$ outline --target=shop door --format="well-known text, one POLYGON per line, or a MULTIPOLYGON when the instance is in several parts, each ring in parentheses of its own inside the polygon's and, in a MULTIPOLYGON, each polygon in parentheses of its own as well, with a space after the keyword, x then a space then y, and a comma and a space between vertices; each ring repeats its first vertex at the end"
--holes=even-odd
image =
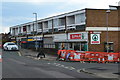
POLYGON ((86 42, 82 42, 81 45, 81 51, 88 51, 88 46, 86 42))
POLYGON ((114 52, 114 44, 112 43, 108 43, 108 46, 107 43, 103 44, 105 45, 105 50, 103 51, 107 52, 108 49, 108 52, 114 52))
POLYGON ((80 51, 80 43, 74 43, 74 50, 76 50, 80 51))
POLYGON ((68 47, 69 45, 68 49, 70 50, 74 50, 74 46, 72 45, 75 43, 69 43, 68 47))

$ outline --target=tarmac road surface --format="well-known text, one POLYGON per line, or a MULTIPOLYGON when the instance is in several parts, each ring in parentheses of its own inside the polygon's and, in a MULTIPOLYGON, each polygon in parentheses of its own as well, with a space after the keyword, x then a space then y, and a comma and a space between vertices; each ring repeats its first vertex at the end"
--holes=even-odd
POLYGON ((18 51, 3 51, 3 66, 2 71, 3 69, 2 77, 5 78, 78 78, 76 79, 82 78, 89 79, 93 78, 94 79, 103 78, 101 79, 106 78, 104 79, 108 78, 112 80, 112 79, 116 79, 117 80, 119 75, 117 74, 118 72, 118 64, 104 64, 92 63, 88 63, 72 62, 66 62, 51 60, 50 61, 46 60, 40 60, 29 58, 24 56, 20 56, 18 51))

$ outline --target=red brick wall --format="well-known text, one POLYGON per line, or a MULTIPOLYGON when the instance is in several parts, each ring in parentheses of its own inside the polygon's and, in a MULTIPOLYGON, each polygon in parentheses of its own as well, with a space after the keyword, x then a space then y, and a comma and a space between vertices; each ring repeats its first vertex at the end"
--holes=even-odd
MULTIPOLYGON (((106 25, 106 11, 108 10, 102 10, 90 9, 86 9, 86 17, 87 17, 86 22, 86 24, 87 22, 86 27, 105 27, 106 25)), ((110 28, 111 27, 117 27, 118 25, 118 11, 116 10, 111 10, 111 13, 110 11, 108 18, 109 16, 109 20, 108 20, 110 28)))
MULTIPOLYGON (((86 12, 86 18, 87 16, 86 23, 86 27, 106 27, 106 10, 101 10, 91 9, 87 9, 86 12)), ((106 41, 106 31, 101 31, 100 38, 101 43, 99 44, 91 44, 90 39, 91 35, 90 37, 90 32, 88 36, 89 42, 88 47, 89 45, 89 51, 97 51, 104 52, 104 44, 106 41)), ((108 34, 108 38, 109 36, 108 40, 109 42, 113 42, 114 44, 114 52, 120 52, 120 49, 119 36, 120 38, 119 34, 120 36, 120 31, 109 31, 108 34)), ((120 17, 119 19, 119 23, 118 20, 118 11, 116 10, 112 10, 109 15, 108 18, 109 16, 109 21, 108 19, 109 25, 107 26, 112 27, 118 27, 118 22, 119 24, 119 28, 120 26, 120 17)))
MULTIPOLYGON (((91 37, 90 34, 90 32, 88 36, 89 40, 89 51, 97 51, 104 52, 104 44, 106 41, 106 33, 104 30, 102 33, 101 31, 100 38, 100 44, 91 44, 90 40, 91 42, 90 37, 91 37)), ((111 31, 107 34, 109 35, 108 41, 111 42, 115 43, 114 44, 114 52, 116 52, 120 51, 120 49, 118 49, 120 46, 119 44, 118 46, 119 41, 118 38, 119 40, 118 34, 119 36, 120 32, 116 31, 115 32, 111 31)))

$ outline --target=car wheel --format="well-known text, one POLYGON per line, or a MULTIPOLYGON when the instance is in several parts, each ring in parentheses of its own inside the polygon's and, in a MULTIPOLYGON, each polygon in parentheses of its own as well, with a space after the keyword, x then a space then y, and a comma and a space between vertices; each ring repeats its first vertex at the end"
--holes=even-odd
POLYGON ((8 48, 5 50, 8 51, 8 48))

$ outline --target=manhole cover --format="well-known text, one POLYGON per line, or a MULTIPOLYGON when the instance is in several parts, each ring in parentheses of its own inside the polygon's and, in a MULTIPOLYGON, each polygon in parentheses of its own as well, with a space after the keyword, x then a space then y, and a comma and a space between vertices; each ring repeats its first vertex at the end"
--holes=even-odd
POLYGON ((109 69, 97 68, 88 68, 93 70, 97 70, 104 71, 109 69))

